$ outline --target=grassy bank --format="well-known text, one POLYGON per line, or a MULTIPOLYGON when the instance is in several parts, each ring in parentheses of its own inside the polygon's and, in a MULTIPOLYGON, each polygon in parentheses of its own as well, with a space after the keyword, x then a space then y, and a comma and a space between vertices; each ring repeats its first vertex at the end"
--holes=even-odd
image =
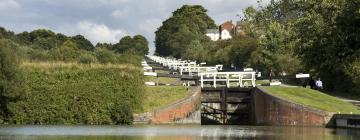
POLYGON ((47 63, 25 63, 20 67, 23 69, 25 77, 25 93, 18 102, 11 104, 10 108, 13 115, 11 122, 17 124, 127 124, 132 122, 132 111, 138 112, 142 110, 141 102, 143 98, 144 89, 141 70, 135 66, 129 65, 115 65, 64 63, 47 63))
MULTIPOLYGON (((166 106, 179 100, 183 99, 188 96, 189 96, 189 94, 187 90, 187 87, 179 86, 149 86, 145 88, 144 100, 142 106, 144 110, 143 112, 153 111, 153 110, 163 106, 166 106)), ((136 112, 139 113, 143 113, 141 112, 136 112)))
POLYGON ((292 101, 296 103, 326 111, 330 112, 334 112, 349 113, 351 112, 355 114, 360 114, 359 108, 349 103, 342 101, 337 98, 330 96, 319 91, 310 89, 309 88, 293 87, 289 87, 273 86, 271 87, 262 87, 262 90, 263 89, 269 93, 281 98, 292 101))
POLYGON ((155 77, 147 76, 145 79, 145 81, 156 82, 158 82, 164 84, 173 84, 178 83, 179 79, 177 78, 160 77, 155 77))

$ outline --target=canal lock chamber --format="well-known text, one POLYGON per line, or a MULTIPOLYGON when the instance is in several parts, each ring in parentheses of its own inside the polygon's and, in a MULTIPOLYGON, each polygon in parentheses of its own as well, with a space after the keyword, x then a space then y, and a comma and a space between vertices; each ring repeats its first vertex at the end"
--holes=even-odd
POLYGON ((253 110, 254 104, 252 93, 254 89, 252 88, 202 88, 201 93, 201 105, 200 109, 201 117, 201 125, 218 125, 220 124, 225 125, 254 125, 254 118, 255 114, 253 110))

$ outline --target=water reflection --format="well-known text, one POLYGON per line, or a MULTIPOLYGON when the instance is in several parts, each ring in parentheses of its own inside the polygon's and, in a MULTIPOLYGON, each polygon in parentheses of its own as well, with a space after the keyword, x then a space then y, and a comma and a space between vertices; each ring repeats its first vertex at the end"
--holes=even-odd
POLYGON ((326 139, 335 140, 354 140, 360 137, 360 133, 358 130, 336 129, 328 129, 320 127, 286 127, 264 126, 209 126, 187 125, 140 126, 137 125, 133 126, 0 126, 0 140, 34 140, 32 139, 47 140, 49 139, 54 140, 211 140, 215 139, 226 140, 240 139, 263 140, 284 140, 293 139, 316 140, 326 139))

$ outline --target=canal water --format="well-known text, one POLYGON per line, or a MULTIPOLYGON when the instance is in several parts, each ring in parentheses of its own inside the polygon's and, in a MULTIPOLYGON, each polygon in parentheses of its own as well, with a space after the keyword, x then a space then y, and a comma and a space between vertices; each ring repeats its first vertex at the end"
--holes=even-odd
POLYGON ((291 127, 263 126, 211 126, 189 125, 159 125, 155 126, 149 125, 136 125, 132 126, 0 126, 0 140, 216 140, 250 139, 253 140, 287 140, 291 139, 308 140, 320 140, 324 139, 329 140, 360 140, 360 133, 358 130, 350 129, 329 129, 321 127, 291 127))

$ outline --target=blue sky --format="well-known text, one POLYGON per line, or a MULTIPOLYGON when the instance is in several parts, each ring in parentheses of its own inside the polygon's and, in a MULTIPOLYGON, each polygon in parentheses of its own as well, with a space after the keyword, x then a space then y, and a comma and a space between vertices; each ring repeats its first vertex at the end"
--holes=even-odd
MULTIPOLYGON (((208 15, 214 19, 218 25, 228 20, 234 20, 238 19, 237 14, 241 14, 243 9, 249 6, 253 6, 257 7, 257 0, 0 0, 0 26, 16 32, 29 31, 40 28, 44 28, 63 33, 67 35, 74 35, 79 34, 83 35, 87 38, 94 44, 98 42, 107 42, 114 43, 118 42, 120 38, 126 35, 131 35, 142 34, 147 38, 150 44, 150 51, 154 52, 154 32, 161 24, 164 20, 170 17, 173 11, 185 4, 196 4, 203 5, 208 11, 208 15)), ((263 4, 270 0, 263 0, 263 4)))

